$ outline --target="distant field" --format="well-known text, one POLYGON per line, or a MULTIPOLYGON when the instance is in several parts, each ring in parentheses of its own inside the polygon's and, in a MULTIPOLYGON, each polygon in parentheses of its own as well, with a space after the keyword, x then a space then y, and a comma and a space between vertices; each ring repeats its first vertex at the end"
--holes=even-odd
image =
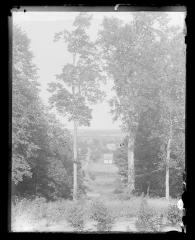
POLYGON ((105 173, 116 173, 118 172, 118 168, 113 164, 96 163, 95 163, 91 163, 93 164, 89 164, 88 168, 90 172, 105 173))
POLYGON ((123 134, 120 129, 102 130, 101 129, 97 130, 92 129, 88 129, 82 130, 84 129, 79 129, 78 132, 78 136, 122 136, 123 134))
MULTIPOLYGON (((79 139, 87 140, 96 138, 97 139, 101 140, 112 141, 112 140, 117 138, 120 143, 124 137, 124 133, 120 132, 122 131, 117 129, 109 130, 104 130, 84 129, 79 129, 77 134, 79 139)), ((71 130, 70 131, 73 135, 73 130, 71 130)))

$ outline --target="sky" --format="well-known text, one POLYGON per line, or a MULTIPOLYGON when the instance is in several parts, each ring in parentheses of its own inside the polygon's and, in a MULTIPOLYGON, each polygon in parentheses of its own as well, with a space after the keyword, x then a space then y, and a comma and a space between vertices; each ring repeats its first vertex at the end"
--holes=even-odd
MULTIPOLYGON (((19 25, 26 33, 31 42, 30 46, 34 56, 33 61, 39 69, 38 72, 39 77, 38 80, 41 85, 41 89, 40 96, 44 104, 47 104, 49 94, 47 91, 47 84, 52 81, 55 81, 55 74, 60 74, 63 66, 67 63, 72 62, 72 55, 67 51, 64 43, 60 41, 55 43, 53 41, 54 35, 55 33, 65 29, 72 30, 72 24, 75 18, 79 13, 77 12, 13 12, 13 23, 19 25)), ((113 84, 111 80, 102 88, 105 90, 107 97, 102 103, 97 104, 92 107, 92 119, 90 127, 86 128, 97 129, 119 129, 121 121, 113 122, 108 100, 114 93, 111 90, 113 84)), ((93 16, 90 28, 88 32, 91 39, 95 40, 103 18, 105 16, 116 16, 125 22, 131 21, 131 12, 90 12, 93 16)), ((171 19, 171 23, 180 25, 184 24, 184 12, 171 12, 169 14, 171 19)), ((56 113, 60 121, 68 128, 73 128, 73 124, 68 122, 67 119, 61 117, 56 113)), ((80 128, 84 129, 87 127, 82 127, 80 128)))

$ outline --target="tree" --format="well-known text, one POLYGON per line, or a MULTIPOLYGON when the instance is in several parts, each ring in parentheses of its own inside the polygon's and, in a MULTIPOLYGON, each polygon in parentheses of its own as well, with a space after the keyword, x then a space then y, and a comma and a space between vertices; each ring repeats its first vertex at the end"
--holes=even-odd
MULTIPOLYGON (((169 199, 169 172, 171 157, 171 153, 173 140, 178 134, 179 131, 183 139, 184 138, 185 126, 185 45, 183 32, 179 32, 174 35, 170 41, 167 56, 167 61, 161 73, 161 77, 163 80, 160 86, 160 95, 162 103, 161 120, 164 126, 161 130, 161 136, 164 141, 164 145, 166 146, 166 159, 165 163, 166 171, 166 199, 169 199)), ((184 153, 184 144, 182 150, 184 153)))
MULTIPOLYGON (((135 182, 134 165, 134 153, 135 137, 138 127, 141 114, 146 112, 150 109, 155 109, 161 101, 161 112, 160 114, 164 122, 163 129, 170 129, 168 134, 165 130, 163 137, 172 135, 172 122, 167 114, 167 106, 171 106, 170 97, 174 99, 177 95, 183 103, 180 105, 183 106, 184 102, 184 96, 182 92, 184 89, 184 54, 182 45, 184 41, 183 35, 179 33, 178 28, 168 26, 169 19, 165 13, 134 13, 132 23, 124 24, 119 20, 115 18, 105 18, 103 22, 103 28, 99 33, 99 42, 102 47, 103 57, 106 61, 105 71, 113 78, 115 84, 114 88, 116 95, 110 102, 115 119, 121 118, 123 124, 123 128, 128 132, 129 138, 128 156, 129 182, 133 191, 135 182), (181 87, 175 82, 175 79, 180 79, 181 87), (173 59, 182 62, 176 65, 173 59), (164 123, 169 121, 169 127, 164 123), (176 89, 173 95, 174 84, 176 89), (182 69, 179 72, 179 66, 182 69), (179 46, 179 50, 175 49, 179 46), (174 36, 177 36, 175 40, 174 36)), ((169 137, 169 142, 165 141, 168 144, 166 160, 167 159, 166 183, 167 195, 168 198, 168 175, 169 163, 171 138, 169 137)), ((177 109, 176 112, 179 113, 177 100, 173 102, 172 108, 177 109)), ((163 140, 162 135, 159 133, 163 140)))
POLYGON ((35 154, 31 158, 29 162, 32 174, 31 178, 24 177, 23 181, 15 187, 14 195, 30 197, 38 196, 42 196, 49 200, 55 200, 59 198, 63 198, 67 199, 72 197, 72 175, 73 171, 72 166, 73 153, 72 148, 72 141, 70 133, 57 121, 55 115, 49 113, 47 107, 41 112, 42 118, 36 128, 31 137, 33 141, 39 148, 35 154))
POLYGON ((72 165, 73 155, 72 142, 72 138, 68 130, 61 124, 59 122, 54 115, 46 112, 45 115, 45 121, 47 124, 46 128, 47 130, 47 138, 49 150, 47 170, 47 174, 49 185, 52 189, 52 197, 55 199, 59 197, 64 198, 72 198, 72 186, 73 178, 72 180, 73 170, 72 165))
POLYGON ((76 28, 71 32, 66 30, 58 33, 55 36, 55 41, 62 39, 67 44, 67 48, 70 53, 72 53, 72 64, 69 63, 64 66, 61 74, 56 76, 58 83, 50 83, 50 92, 53 93, 50 99, 50 104, 57 109, 58 112, 64 116, 68 116, 68 120, 74 122, 74 170, 74 177, 73 198, 77 199, 77 166, 78 162, 77 155, 77 132, 78 126, 85 125, 89 125, 91 117, 91 110, 88 104, 96 103, 103 96, 100 87, 100 80, 102 80, 101 70, 97 53, 97 47, 90 40, 86 32, 87 29, 90 25, 91 16, 85 13, 80 13, 75 19, 73 26, 76 28))
POLYGON ((127 152, 128 142, 128 138, 125 138, 122 144, 114 151, 113 158, 114 162, 117 166, 119 170, 118 172, 122 183, 124 184, 122 185, 126 187, 128 182, 128 157, 127 152))
POLYGON ((149 109, 145 112, 140 115, 137 132, 136 132, 134 153, 135 155, 135 187, 137 192, 141 194, 143 192, 148 195, 152 194, 153 195, 163 196, 164 190, 164 185, 161 180, 164 179, 164 171, 158 166, 161 162, 160 154, 162 141, 158 135, 154 137, 152 134, 155 130, 160 128, 159 121, 160 116, 159 112, 160 110, 160 106, 155 109, 149 109))
POLYGON ((15 26, 13 28, 13 50, 12 91, 12 194, 23 197, 31 197, 39 195, 46 197, 49 200, 53 200, 60 197, 65 198, 70 198, 72 195, 71 186, 72 188, 72 175, 73 171, 72 166, 73 153, 72 144, 72 139, 70 134, 56 119, 55 115, 52 115, 46 107, 42 103, 40 99, 36 72, 36 68, 32 61, 33 56, 29 49, 30 42, 25 33, 18 27, 15 26))
POLYGON ((129 140, 128 143, 128 179, 130 191, 134 190, 134 140, 138 122, 140 112, 145 110, 150 101, 142 95, 140 84, 147 86, 149 82, 144 83, 145 79, 148 79, 149 74, 147 70, 147 66, 141 54, 147 55, 145 45, 151 49, 151 45, 154 41, 154 36, 151 35, 151 26, 152 17, 144 16, 143 19, 137 19, 132 23, 123 25, 122 22, 114 18, 109 19, 105 18, 103 22, 103 30, 99 32, 100 36, 99 43, 101 44, 104 53, 103 56, 107 62, 106 69, 109 75, 113 78, 115 85, 114 89, 116 92, 116 97, 112 98, 110 103, 113 108, 112 112, 115 116, 115 119, 121 118, 123 124, 123 128, 127 131, 129 140), (144 26, 142 26, 142 21, 144 18, 144 26))
POLYGON ((29 49, 30 47, 30 41, 25 34, 19 27, 14 25, 13 28, 13 47, 12 70, 12 181, 16 184, 22 181, 24 176, 31 176, 32 174, 29 162, 32 156, 37 152, 38 146, 31 140, 31 136, 34 129, 35 129, 38 116, 37 115, 40 105, 38 94, 38 84, 36 80, 37 77, 36 72, 36 66, 33 64, 32 59, 33 55, 29 49))

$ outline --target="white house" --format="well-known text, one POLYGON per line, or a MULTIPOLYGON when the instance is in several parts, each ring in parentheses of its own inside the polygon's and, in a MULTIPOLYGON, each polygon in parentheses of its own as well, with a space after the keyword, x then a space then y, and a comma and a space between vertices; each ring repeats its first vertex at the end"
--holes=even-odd
POLYGON ((104 163, 107 164, 112 164, 113 156, 113 154, 111 153, 107 153, 109 154, 104 154, 104 163))

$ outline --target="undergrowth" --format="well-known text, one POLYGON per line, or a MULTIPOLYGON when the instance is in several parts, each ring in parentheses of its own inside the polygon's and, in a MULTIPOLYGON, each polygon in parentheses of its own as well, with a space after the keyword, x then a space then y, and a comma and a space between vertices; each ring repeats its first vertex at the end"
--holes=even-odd
POLYGON ((139 231, 144 232, 156 232, 161 231, 162 226, 163 214, 160 214, 151 207, 148 206, 148 203, 146 198, 143 198, 141 201, 140 207, 137 218, 136 222, 136 226, 139 231))
POLYGON ((96 222, 96 226, 98 231, 110 231, 112 227, 114 220, 114 219, 110 212, 106 206, 102 201, 98 200, 94 201, 93 201, 91 205, 91 211, 90 218, 96 222))

